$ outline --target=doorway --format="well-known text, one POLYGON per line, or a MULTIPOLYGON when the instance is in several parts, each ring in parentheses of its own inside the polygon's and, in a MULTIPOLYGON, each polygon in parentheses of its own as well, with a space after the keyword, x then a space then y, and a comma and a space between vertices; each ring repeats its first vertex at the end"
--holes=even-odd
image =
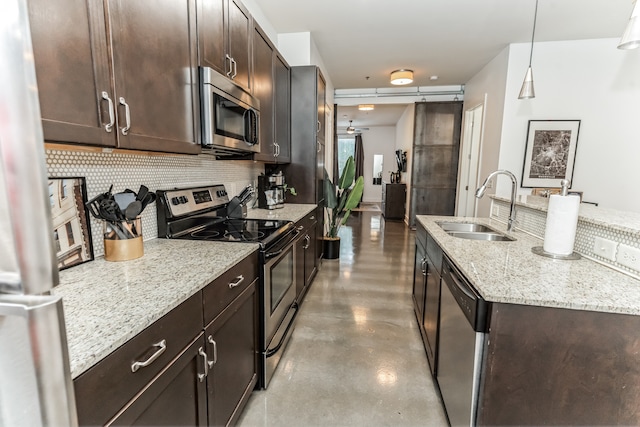
POLYGON ((475 195, 475 191, 478 185, 478 166, 480 150, 482 140, 484 103, 482 103, 464 112, 463 137, 460 159, 460 172, 458 190, 458 195, 456 216, 476 216, 477 202, 475 195))

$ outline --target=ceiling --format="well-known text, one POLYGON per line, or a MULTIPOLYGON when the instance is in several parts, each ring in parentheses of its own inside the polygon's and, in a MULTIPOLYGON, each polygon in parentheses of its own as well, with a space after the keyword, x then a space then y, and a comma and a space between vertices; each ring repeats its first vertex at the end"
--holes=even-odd
MULTIPOLYGON (((336 89, 379 88, 390 87, 389 75, 391 71, 402 68, 414 69, 414 86, 463 85, 510 43, 530 42, 536 0, 254 0, 277 33, 310 32, 321 56, 332 83, 336 89), (432 75, 438 75, 438 80, 429 80, 432 75)), ((620 37, 630 16, 633 5, 633 0, 539 0, 535 41, 549 41, 620 37)), ((340 107, 338 119, 342 117, 344 107, 340 107)), ((535 48, 532 62, 535 69, 535 48)), ((365 126, 364 122, 358 122, 358 126, 365 126)))

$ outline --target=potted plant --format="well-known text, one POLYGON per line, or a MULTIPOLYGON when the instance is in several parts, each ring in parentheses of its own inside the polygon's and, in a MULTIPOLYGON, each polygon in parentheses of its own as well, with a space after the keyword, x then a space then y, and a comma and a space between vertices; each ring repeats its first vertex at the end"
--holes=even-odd
POLYGON ((350 214, 351 210, 358 206, 362 197, 364 186, 364 180, 361 175, 355 180, 355 162, 353 156, 349 156, 341 174, 337 186, 331 181, 326 170, 324 172, 324 186, 325 206, 327 209, 327 229, 324 238, 324 259, 335 259, 339 258, 340 248, 340 238, 338 234, 340 226, 345 224, 350 214))

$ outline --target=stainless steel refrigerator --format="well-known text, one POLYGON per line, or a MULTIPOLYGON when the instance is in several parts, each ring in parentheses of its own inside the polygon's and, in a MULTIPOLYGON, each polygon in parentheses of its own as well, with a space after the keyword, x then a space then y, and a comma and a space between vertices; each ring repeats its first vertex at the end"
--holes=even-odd
POLYGON ((2 0, 0 15, 0 426, 73 426, 77 424, 73 387, 70 372, 61 297, 48 295, 59 279, 54 250, 42 132, 26 0, 2 0))

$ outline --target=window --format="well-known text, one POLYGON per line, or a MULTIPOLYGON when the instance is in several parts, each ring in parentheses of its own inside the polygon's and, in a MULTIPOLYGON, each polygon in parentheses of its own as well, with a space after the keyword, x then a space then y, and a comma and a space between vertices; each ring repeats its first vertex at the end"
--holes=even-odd
MULTIPOLYGON (((338 176, 341 174, 344 167, 349 156, 355 156, 355 136, 339 136, 338 140, 337 155, 337 164, 338 176)), ((334 181, 337 180, 338 177, 334 177, 334 181)))
POLYGON ((72 224, 73 223, 69 222, 65 224, 65 226, 67 234, 68 245, 71 246, 75 243, 72 224))
POLYGON ((54 242, 56 251, 58 254, 61 250, 61 245, 60 243, 58 230, 55 230, 54 233, 54 242))

